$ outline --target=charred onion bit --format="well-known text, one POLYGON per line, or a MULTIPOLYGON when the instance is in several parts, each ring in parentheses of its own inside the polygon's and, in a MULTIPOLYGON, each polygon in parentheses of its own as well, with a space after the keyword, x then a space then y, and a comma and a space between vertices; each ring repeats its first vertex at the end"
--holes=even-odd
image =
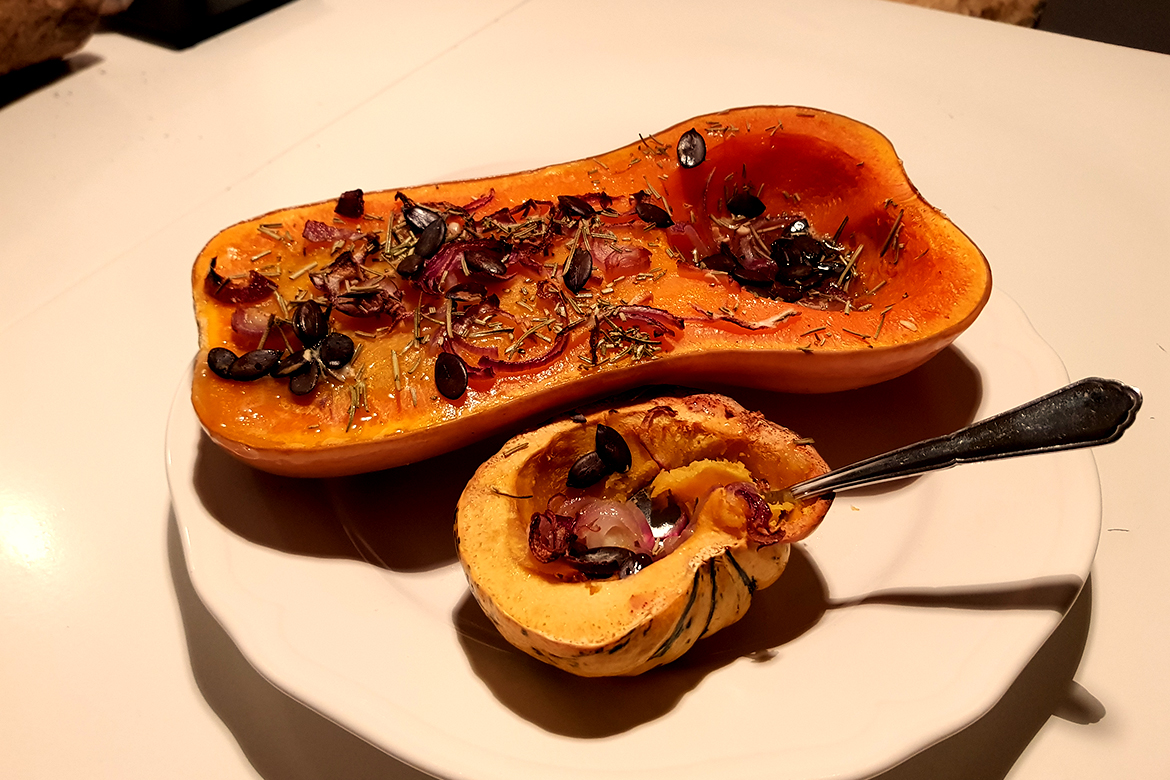
POLYGON ((265 299, 275 290, 276 286, 271 280, 253 270, 249 271, 245 281, 222 276, 216 271, 217 258, 212 258, 205 282, 205 290, 210 297, 225 303, 250 303, 265 299))
POLYGON ((543 367, 554 361, 563 354, 569 343, 571 333, 576 326, 564 328, 556 337, 552 345, 542 354, 534 357, 516 361, 500 360, 489 357, 482 357, 479 362, 480 367, 507 372, 522 372, 543 367))
POLYGON ((379 315, 388 315, 394 323, 407 315, 401 292, 391 279, 382 277, 372 280, 363 266, 356 262, 351 252, 343 252, 323 271, 308 274, 311 283, 321 291, 334 309, 344 314, 355 317, 371 317, 379 315))
POLYGON ((695 168, 705 160, 706 150, 706 144, 702 136, 696 129, 692 128, 680 136, 676 150, 679 164, 684 168, 695 168))
POLYGON ((575 518, 563 516, 549 510, 543 513, 533 513, 529 529, 529 546, 535 558, 542 563, 549 563, 565 555, 576 538, 574 532, 575 518))
POLYGON ((755 484, 750 482, 741 482, 728 485, 727 490, 738 497, 746 504, 747 534, 749 539, 761 545, 773 544, 782 541, 785 535, 783 528, 779 521, 774 521, 771 509, 755 484))
POLYGON ((305 222, 302 232, 302 237, 309 243, 329 243, 341 240, 349 240, 359 235, 358 231, 352 230, 329 224, 316 220, 309 219, 305 222))
POLYGON ((635 203, 635 213, 642 220, 659 228, 667 228, 674 224, 673 220, 667 211, 661 207, 648 201, 647 192, 639 191, 632 196, 635 203))
POLYGON ((443 396, 451 400, 456 400, 464 395, 467 389, 469 377, 467 364, 457 355, 451 352, 443 352, 438 355, 435 365, 435 374, 434 378, 436 387, 443 396))
POLYGON ((349 190, 339 196, 334 212, 341 216, 356 219, 364 216, 364 195, 362 189, 349 190))

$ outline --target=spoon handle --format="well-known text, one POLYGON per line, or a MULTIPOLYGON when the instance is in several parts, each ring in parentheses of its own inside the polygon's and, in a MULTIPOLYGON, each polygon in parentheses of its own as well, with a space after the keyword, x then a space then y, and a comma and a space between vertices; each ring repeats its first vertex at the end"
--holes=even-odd
POLYGON ((811 497, 837 490, 919 474, 960 464, 1099 445, 1117 440, 1133 422, 1142 402, 1139 390, 1113 380, 1087 377, 1021 406, 971 425, 950 434, 930 439, 864 460, 792 486, 790 490, 794 498, 811 497))

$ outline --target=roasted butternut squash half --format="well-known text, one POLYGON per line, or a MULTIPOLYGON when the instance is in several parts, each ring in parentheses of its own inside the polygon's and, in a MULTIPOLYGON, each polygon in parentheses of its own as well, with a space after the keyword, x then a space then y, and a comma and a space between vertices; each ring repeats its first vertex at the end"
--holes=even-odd
POLYGON ((831 503, 827 498, 794 504, 782 489, 829 470, 814 449, 791 432, 719 395, 700 394, 678 398, 664 398, 564 419, 513 438, 475 473, 458 502, 456 529, 458 553, 475 598, 506 640, 535 658, 581 676, 635 675, 676 659, 699 639, 733 623, 745 614, 754 592, 773 583, 786 567, 790 544, 807 536, 821 522, 831 503), (614 441, 624 448, 625 457, 613 457, 614 441))
POLYGON ((424 459, 555 410, 646 383, 726 383, 792 392, 838 391, 883 381, 913 369, 944 348, 975 319, 989 297, 991 278, 985 258, 968 238, 915 191, 888 140, 868 126, 824 111, 793 107, 753 107, 698 117, 609 153, 518 174, 376 192, 348 191, 329 201, 270 213, 227 229, 212 239, 194 262, 192 283, 200 340, 191 398, 211 439, 255 467, 287 475, 324 476, 375 470, 424 459))

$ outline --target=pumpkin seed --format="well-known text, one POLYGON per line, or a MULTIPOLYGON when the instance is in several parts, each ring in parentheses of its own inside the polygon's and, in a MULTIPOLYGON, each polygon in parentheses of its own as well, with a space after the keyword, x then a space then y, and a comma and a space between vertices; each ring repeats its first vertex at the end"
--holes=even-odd
POLYGON ((293 351, 285 356, 278 362, 277 366, 273 371, 273 376, 280 378, 290 377, 305 370, 306 366, 312 359, 311 350, 293 351))
POLYGON ((446 222, 442 219, 436 219, 427 224, 420 234, 414 248, 414 254, 424 260, 433 256, 438 250, 446 239, 446 222))
POLYGON ((624 473, 630 468, 632 461, 632 456, 628 445, 620 433, 611 427, 599 424, 595 434, 596 451, 603 462, 612 472, 624 473))
POLYGON ((289 388, 292 393, 299 396, 308 394, 313 391, 319 382, 320 374, 319 363, 315 360, 310 360, 305 365, 301 372, 292 377, 289 383, 289 388))
POLYGON ((328 323, 327 316, 317 302, 312 299, 298 304, 293 315, 293 327, 297 336, 305 346, 310 347, 316 346, 326 335, 328 331, 328 323))
POLYGON ((575 555, 571 559, 576 568, 591 579, 606 579, 613 576, 623 569, 627 563, 637 555, 634 551, 619 547, 600 547, 587 550, 575 555))
POLYGON ((619 579, 623 579, 636 573, 654 562, 652 556, 646 553, 634 553, 623 562, 617 573, 619 579))
POLYGON ((749 192, 743 191, 730 197, 727 201, 726 205, 729 212, 736 216, 749 219, 757 217, 763 214, 765 210, 765 205, 761 199, 749 192))
POLYGON ((331 369, 338 369, 348 364, 355 354, 355 345, 350 337, 341 333, 331 332, 324 339, 319 348, 319 355, 325 366, 331 369))
POLYGON ((457 354, 442 351, 436 360, 435 367, 435 385, 439 392, 445 397, 451 400, 455 400, 463 396, 468 386, 468 370, 464 361, 457 354))
POLYGON ((475 249, 465 253, 464 258, 468 271, 473 274, 485 275, 493 277, 502 277, 506 275, 507 268, 500 255, 490 250, 475 249))
POLYGON ((441 217, 437 212, 410 202, 411 203, 404 203, 403 216, 409 227, 416 235, 420 234, 431 224, 437 220, 441 221, 441 217))
POLYGON ((679 164, 684 168, 695 168, 705 160, 706 148, 705 141, 702 136, 695 128, 691 128, 679 138, 676 149, 679 164))
POLYGON ((218 347, 210 350, 208 354, 207 361, 209 367, 216 375, 226 379, 232 378, 230 372, 233 364, 237 359, 236 354, 230 350, 222 347, 218 347))
POLYGON ((413 252, 404 257, 399 263, 396 269, 399 274, 406 278, 411 278, 417 275, 421 271, 424 262, 424 258, 413 252))
POLYGON ((656 205, 645 200, 645 193, 640 193, 641 197, 637 197, 635 205, 635 211, 638 217, 644 221, 650 223, 659 228, 667 228, 674 224, 668 212, 664 209, 656 205))
POLYGON ((575 293, 583 289, 591 276, 593 268, 592 256, 591 252, 580 246, 575 249, 567 268, 562 277, 566 288, 575 293))
POLYGON ((568 195, 557 196, 558 207, 565 216, 573 218, 587 218, 595 215, 596 211, 590 203, 581 197, 568 195))
POLYGON ((265 349, 256 349, 245 354, 234 360, 228 373, 228 378, 238 381, 252 381, 270 373, 280 359, 281 352, 277 350, 265 349))
POLYGON ((602 480, 612 472, 595 450, 586 453, 579 457, 570 468, 567 478, 567 486, 571 488, 583 489, 591 486, 602 480))

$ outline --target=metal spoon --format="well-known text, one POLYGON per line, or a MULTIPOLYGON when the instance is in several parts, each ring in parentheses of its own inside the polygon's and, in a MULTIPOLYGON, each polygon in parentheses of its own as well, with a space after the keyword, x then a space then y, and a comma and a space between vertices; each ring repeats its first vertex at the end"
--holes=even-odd
POLYGON ((1109 379, 1089 378, 1073 383, 1021 406, 971 425, 950 434, 930 439, 864 460, 792 486, 788 490, 794 498, 808 498, 843 489, 915 475, 960 464, 1092 446, 1114 442, 1132 424, 1143 400, 1137 389, 1109 379))

